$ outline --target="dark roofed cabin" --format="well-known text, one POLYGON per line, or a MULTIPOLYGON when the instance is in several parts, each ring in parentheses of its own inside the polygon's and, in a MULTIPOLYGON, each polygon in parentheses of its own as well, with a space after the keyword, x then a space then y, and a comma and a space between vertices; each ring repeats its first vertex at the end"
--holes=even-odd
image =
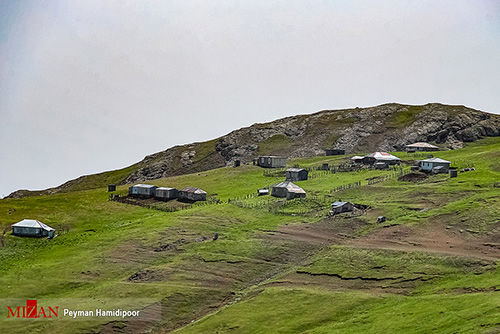
POLYGON ((388 164, 384 162, 376 162, 374 165, 375 169, 384 169, 388 168, 388 164))
POLYGON ((286 170, 286 180, 293 181, 298 181, 307 180, 308 178, 308 171, 304 169, 300 168, 290 168, 286 170))
POLYGON ((258 166, 268 168, 281 168, 286 166, 287 159, 286 157, 276 156, 262 156, 258 157, 257 162, 258 166))
POLYGON ((269 195, 269 189, 258 189, 258 196, 262 196, 269 195))
POLYGON ((178 196, 178 190, 174 188, 166 187, 160 187, 155 189, 155 198, 165 201, 177 198, 178 196))
POLYGON ((325 155, 328 156, 343 155, 345 154, 345 150, 339 149, 325 149, 325 155))

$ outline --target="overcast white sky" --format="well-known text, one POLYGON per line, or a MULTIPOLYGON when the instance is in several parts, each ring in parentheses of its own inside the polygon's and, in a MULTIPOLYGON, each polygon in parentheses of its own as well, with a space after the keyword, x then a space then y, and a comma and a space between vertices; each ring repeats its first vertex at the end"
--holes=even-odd
POLYGON ((141 160, 146 155, 175 145, 214 138, 241 127, 290 115, 347 107, 370 106, 390 102, 417 104, 436 102, 464 105, 500 114, 500 1, 473 0, 425 1, 269 1, 203 1, 44 0, 25 1, 0 0, 0 197, 20 188, 39 189, 57 185, 80 175, 120 168, 141 160))

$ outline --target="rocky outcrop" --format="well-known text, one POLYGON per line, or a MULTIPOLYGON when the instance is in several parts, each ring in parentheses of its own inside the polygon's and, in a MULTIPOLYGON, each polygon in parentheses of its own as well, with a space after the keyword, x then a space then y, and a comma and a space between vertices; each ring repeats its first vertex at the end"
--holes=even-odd
MULTIPOLYGON (((324 154, 324 148, 335 148, 342 149, 349 153, 402 150, 409 143, 423 141, 434 143, 450 149, 461 148, 464 142, 471 142, 487 136, 500 136, 500 115, 492 114, 461 106, 453 106, 434 103, 420 106, 414 106, 391 103, 374 107, 337 110, 327 110, 308 115, 293 116, 262 124, 257 124, 237 130, 212 141, 172 147, 164 151, 147 156, 144 160, 134 165, 130 173, 118 182, 124 184, 201 171, 231 165, 235 159, 245 163, 262 154, 284 155, 292 158, 319 155, 324 154)), ((50 193, 66 191, 80 178, 69 182, 62 186, 50 189, 50 193)), ((10 194, 10 197, 28 196, 31 192, 25 190, 10 194)))
POLYGON ((210 153, 214 156, 210 159, 208 154, 205 161, 199 159, 196 144, 173 148, 152 156, 155 162, 148 163, 149 156, 144 161, 145 166, 129 176, 124 182, 134 182, 231 165, 235 159, 247 163, 260 154, 275 154, 284 155, 292 158, 324 154, 324 149, 328 147, 343 149, 348 153, 363 152, 378 150, 388 151, 401 150, 409 143, 420 141, 432 142, 452 149, 461 147, 464 142, 476 141, 484 136, 500 136, 500 119, 498 115, 490 114, 461 106, 451 106, 439 104, 429 104, 422 106, 412 106, 397 104, 386 104, 377 107, 322 111, 314 114, 289 117, 262 124, 257 124, 237 130, 217 139, 210 153), (174 161, 180 157, 180 165, 174 161))

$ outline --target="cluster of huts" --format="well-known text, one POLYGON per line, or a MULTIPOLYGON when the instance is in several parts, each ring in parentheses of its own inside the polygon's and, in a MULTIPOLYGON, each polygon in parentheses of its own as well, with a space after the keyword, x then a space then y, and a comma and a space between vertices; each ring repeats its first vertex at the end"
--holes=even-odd
MULTIPOLYGON (((401 163, 401 159, 387 152, 374 152, 364 156, 354 156, 350 158, 352 164, 357 164, 370 165, 377 169, 385 169, 392 165, 398 165, 401 163)), ((441 173, 449 173, 451 162, 440 158, 429 158, 424 160, 419 160, 414 168, 424 172, 441 173)), ((425 151, 434 151, 439 150, 439 147, 423 142, 418 142, 406 146, 408 152, 425 151)))
MULTIPOLYGON (((199 201, 207 201, 207 192, 197 187, 186 187, 179 190, 171 187, 159 187, 148 184, 137 184, 129 187, 129 195, 133 197, 146 198, 153 198, 165 201, 175 199, 192 202, 199 201)), ((285 171, 286 180, 271 187, 271 195, 275 197, 290 199, 306 197, 306 191, 292 182, 295 181, 308 180, 308 170, 301 168, 290 168, 285 171)), ((12 225, 12 234, 19 236, 42 237, 54 238, 55 229, 37 220, 31 219, 25 219, 12 225)), ((383 169, 393 165, 401 164, 401 159, 386 152, 374 152, 364 156, 354 156, 349 159, 354 164, 372 165, 377 169, 383 169)), ((425 172, 442 173, 454 172, 456 177, 456 170, 450 170, 451 161, 433 157, 419 161, 415 168, 425 172)), ((260 156, 254 160, 254 164, 266 168, 282 168, 286 166, 287 158, 282 156, 260 156)), ((355 207, 352 203, 343 201, 332 202, 330 214, 335 214, 353 211, 355 207)), ((414 152, 437 151, 439 147, 423 142, 406 145, 407 152, 414 152)), ((324 155, 343 155, 346 151, 339 149, 326 149, 324 155)), ((258 196, 269 195, 269 189, 258 189, 258 196)), ((112 192, 116 190, 116 185, 108 185, 108 191, 112 192)), ((240 166, 240 160, 234 162, 235 167, 240 166)))
MULTIPOLYGON (((291 180, 287 179, 286 180, 275 185, 271 187, 271 196, 281 198, 291 199, 298 198, 302 198, 306 197, 306 193, 304 189, 295 184, 291 180)), ((258 189, 258 196, 269 195, 269 189, 258 189)))
MULTIPOLYGON (((301 198, 306 197, 306 193, 303 189, 292 182, 293 181, 300 181, 308 179, 308 170, 301 168, 290 168, 285 171, 286 180, 271 187, 271 196, 288 199, 301 198)), ((260 156, 254 160, 254 164, 264 168, 281 168, 286 167, 287 159, 286 157, 278 156, 260 156)), ((269 195, 269 189, 258 189, 258 196, 269 195)))
POLYGON ((374 152, 364 156, 354 156, 350 158, 351 162, 354 164, 359 164, 370 165, 377 169, 383 169, 387 168, 392 165, 398 165, 401 163, 401 159, 393 155, 386 152, 374 152))
MULTIPOLYGON (((450 176, 456 176, 456 171, 449 169, 452 162, 440 158, 436 158, 432 157, 424 160, 418 160, 416 168, 424 172, 439 173, 446 173, 450 172, 450 176)), ((422 152, 427 152, 438 151, 440 147, 424 142, 417 142, 412 144, 406 145, 407 153, 422 152)))
POLYGON ((154 198, 160 200, 166 201, 176 199, 183 201, 195 202, 196 201, 206 201, 207 192, 199 188, 195 187, 186 187, 179 190, 175 188, 167 187, 158 187, 154 185, 146 184, 137 184, 129 187, 129 195, 133 197, 146 198, 154 198))

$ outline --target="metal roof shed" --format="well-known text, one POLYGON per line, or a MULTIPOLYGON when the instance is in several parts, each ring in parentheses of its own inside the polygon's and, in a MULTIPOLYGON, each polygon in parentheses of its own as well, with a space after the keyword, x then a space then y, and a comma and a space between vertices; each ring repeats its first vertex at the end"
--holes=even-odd
POLYGON ((37 220, 31 219, 24 219, 19 222, 12 225, 12 234, 17 236, 40 237, 44 237, 53 238, 55 233, 55 229, 37 220))
POLYGON ((131 186, 129 189, 129 193, 131 196, 146 197, 144 198, 154 197, 155 195, 155 191, 158 187, 153 185, 145 184, 136 184, 138 185, 131 186))
POLYGON ((286 165, 287 159, 286 157, 276 156, 259 156, 257 160, 257 162, 258 166, 268 168, 278 168, 285 167, 286 165))
POLYGON ((407 150, 418 151, 435 151, 439 150, 439 147, 433 145, 425 142, 417 142, 412 144, 406 145, 407 150))
POLYGON ((287 180, 296 181, 307 180, 308 178, 308 172, 306 169, 298 168, 290 168, 286 170, 286 178, 287 180))
POLYGON ((178 198, 181 200, 192 202, 197 201, 206 201, 207 192, 199 188, 195 187, 185 187, 178 192, 178 198))
POLYGON ((432 171, 437 167, 441 167, 438 172, 447 173, 448 173, 449 167, 451 163, 452 162, 443 159, 437 158, 432 158, 428 159, 422 160, 419 163, 420 169, 423 171, 432 171))
POLYGON ((369 164, 373 164, 376 162, 385 162, 391 165, 400 163, 401 159, 397 157, 386 152, 374 152, 372 153, 367 155, 363 157, 363 162, 369 164))
POLYGON ((155 189, 155 198, 162 200, 169 200, 174 199, 178 197, 178 190, 174 188, 168 187, 160 187, 155 189))
POLYGON ((286 181, 279 183, 272 187, 272 190, 271 195, 275 197, 280 197, 288 199, 299 198, 306 197, 306 192, 300 187, 296 185, 290 181, 286 181))
POLYGON ((336 214, 345 212, 349 212, 354 210, 354 206, 352 203, 348 202, 341 201, 337 201, 337 202, 332 203, 331 208, 331 212, 332 214, 336 214))

